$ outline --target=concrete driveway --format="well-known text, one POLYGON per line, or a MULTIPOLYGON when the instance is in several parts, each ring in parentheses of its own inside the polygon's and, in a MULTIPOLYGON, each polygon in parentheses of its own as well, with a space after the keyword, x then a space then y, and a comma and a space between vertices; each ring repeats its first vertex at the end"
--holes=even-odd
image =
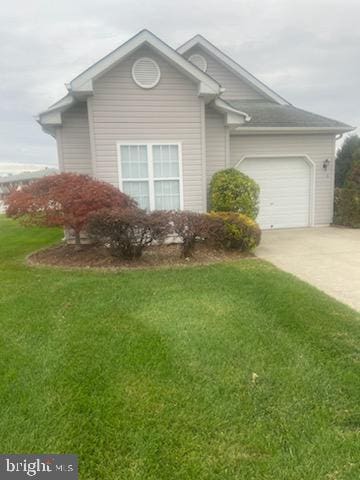
POLYGON ((257 256, 271 262, 278 267, 297 276, 337 299, 360 311, 360 230, 330 227, 293 229, 264 231, 262 237, 262 243, 255 252, 257 256))

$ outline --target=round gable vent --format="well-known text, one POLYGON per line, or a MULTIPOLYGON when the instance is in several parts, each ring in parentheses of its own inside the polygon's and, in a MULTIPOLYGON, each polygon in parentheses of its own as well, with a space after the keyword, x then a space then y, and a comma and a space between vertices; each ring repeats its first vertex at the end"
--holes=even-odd
POLYGON ((194 54, 189 57, 189 61, 195 65, 197 67, 204 72, 206 72, 207 68, 207 62, 205 58, 202 55, 198 54, 194 54))
POLYGON ((155 87, 158 83, 160 79, 160 69, 157 63, 153 59, 144 57, 139 59, 133 64, 132 71, 132 77, 136 84, 142 88, 147 88, 147 89, 155 87))

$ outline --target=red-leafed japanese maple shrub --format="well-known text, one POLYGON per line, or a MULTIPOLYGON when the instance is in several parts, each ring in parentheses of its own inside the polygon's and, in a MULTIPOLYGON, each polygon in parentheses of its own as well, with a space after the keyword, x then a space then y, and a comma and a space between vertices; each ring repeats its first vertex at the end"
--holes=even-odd
POLYGON ((136 202, 113 186, 107 183, 93 179, 89 176, 73 173, 63 173, 44 177, 25 186, 20 190, 15 190, 8 196, 6 213, 9 217, 22 219, 27 224, 33 224, 47 226, 59 226, 74 230, 76 247, 80 249, 80 234, 85 228, 90 214, 104 208, 112 208, 127 209, 136 207, 136 202))
POLYGON ((208 215, 189 211, 175 211, 170 213, 172 232, 175 235, 181 240, 181 256, 186 258, 193 255, 195 247, 197 241, 206 238, 208 232, 209 220, 208 215))
POLYGON ((142 254, 145 247, 156 241, 161 242, 169 234, 170 230, 169 216, 167 212, 157 211, 146 213, 146 211, 136 208, 130 208, 128 209, 104 209, 92 215, 88 224, 87 231, 91 237, 101 243, 108 245, 113 256, 131 260, 139 258, 142 254))

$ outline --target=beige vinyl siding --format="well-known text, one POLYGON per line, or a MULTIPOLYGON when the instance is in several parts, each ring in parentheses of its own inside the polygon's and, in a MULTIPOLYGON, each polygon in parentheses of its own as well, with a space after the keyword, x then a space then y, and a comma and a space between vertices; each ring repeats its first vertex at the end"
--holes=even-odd
POLYGON ((207 60, 207 69, 206 73, 216 80, 219 84, 227 90, 222 94, 222 98, 227 99, 240 99, 255 100, 264 99, 264 96, 260 94, 257 90, 252 87, 244 80, 243 80, 236 75, 227 67, 213 57, 200 47, 196 46, 189 50, 185 55, 187 59, 193 54, 200 54, 207 60))
POLYGON ((67 172, 75 172, 83 174, 92 174, 91 158, 89 129, 87 109, 86 103, 79 103, 62 114, 63 125, 57 131, 58 152, 60 169, 67 172))
POLYGON ((206 121, 206 171, 207 183, 209 184, 213 174, 217 171, 226 168, 226 140, 227 130, 224 125, 224 116, 209 107, 206 107, 205 115, 206 121))
POLYGON ((119 186, 117 149, 116 145, 118 141, 170 141, 181 142, 182 149, 184 208, 199 211, 205 210, 202 165, 202 154, 201 101, 197 95, 198 86, 148 47, 143 47, 94 82, 94 92, 90 119, 92 123, 95 172, 95 176, 114 185, 119 186), (133 63, 143 56, 150 57, 158 63, 161 73, 160 83, 153 89, 141 89, 132 79, 131 71, 133 63))
POLYGON ((333 212, 334 165, 335 147, 335 139, 334 135, 325 134, 309 135, 249 135, 245 136, 239 135, 230 137, 230 155, 231 165, 235 166, 243 157, 256 155, 263 156, 269 155, 273 156, 280 155, 284 156, 289 155, 308 155, 315 164, 315 190, 314 221, 315 225, 324 225, 332 222, 333 212), (325 159, 330 159, 330 164, 326 172, 323 168, 323 163, 325 159))

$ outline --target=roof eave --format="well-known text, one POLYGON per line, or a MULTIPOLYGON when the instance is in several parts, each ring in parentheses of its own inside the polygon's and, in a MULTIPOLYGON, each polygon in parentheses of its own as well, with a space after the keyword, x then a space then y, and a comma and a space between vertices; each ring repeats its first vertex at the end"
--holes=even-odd
POLYGON ((57 126, 43 125, 37 120, 37 121, 40 125, 43 132, 51 136, 56 139, 56 130, 60 125, 57 126))
POLYGON ((246 113, 242 111, 236 109, 220 98, 216 98, 211 104, 211 105, 215 110, 224 115, 225 125, 233 129, 238 127, 251 120, 251 117, 246 113))
POLYGON ((38 117, 42 117, 49 114, 50 113, 54 112, 63 111, 65 110, 74 103, 74 99, 72 95, 69 93, 67 95, 63 97, 58 101, 53 104, 47 109, 43 111, 38 114, 38 117))
POLYGON ((356 129, 356 127, 347 126, 341 127, 291 127, 254 127, 248 126, 242 127, 240 126, 235 130, 231 133, 238 135, 257 134, 284 134, 307 133, 311 134, 318 133, 324 133, 341 134, 350 132, 356 129))
POLYGON ((237 76, 243 79, 269 98, 282 105, 290 105, 290 103, 264 84, 249 72, 238 64, 205 38, 198 34, 193 37, 178 48, 177 52, 183 55, 194 46, 199 45, 205 49, 209 53, 214 56, 237 76))
POLYGON ((248 122, 251 120, 251 116, 244 112, 232 106, 224 100, 221 98, 216 98, 213 103, 214 108, 221 112, 230 113, 238 115, 242 117, 244 121, 240 123, 248 122))
POLYGON ((35 117, 37 122, 40 124, 44 132, 54 136, 56 128, 57 127, 62 125, 62 113, 71 107, 75 102, 74 97, 69 94, 55 103, 46 110, 40 113, 35 117))

